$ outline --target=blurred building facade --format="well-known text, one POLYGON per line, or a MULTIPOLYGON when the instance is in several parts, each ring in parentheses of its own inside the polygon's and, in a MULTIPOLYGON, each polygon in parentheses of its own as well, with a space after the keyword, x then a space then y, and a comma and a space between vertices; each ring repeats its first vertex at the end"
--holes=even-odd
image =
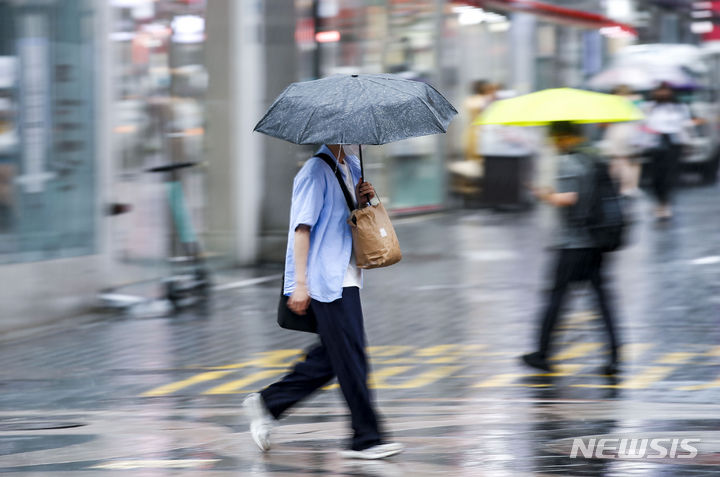
MULTIPOLYGON (((162 176, 145 172, 148 168, 171 162, 198 162, 182 174, 188 211, 210 257, 220 267, 279 260, 284 253, 292 178, 312 150, 252 133, 252 128, 269 104, 289 83, 339 73, 394 73, 435 84, 459 109, 473 82, 482 79, 521 93, 553 86, 580 86, 586 77, 600 70, 614 50, 636 40, 637 34, 656 35, 648 15, 677 15, 679 6, 667 2, 581 0, 532 2, 532 7, 508 0, 108 0, 0 0, 0 268, 1 330, 67 316, 93 303, 98 289, 162 277, 165 272, 169 238, 174 233, 162 176)), ((447 163, 462 156, 462 130, 471 118, 460 116, 445 136, 419 138, 366 150, 368 180, 373 181, 389 208, 401 213, 437 210, 447 206, 447 163)), ((673 41, 697 41, 693 33, 673 41)), ((689 28, 678 20, 677 31, 689 28)))

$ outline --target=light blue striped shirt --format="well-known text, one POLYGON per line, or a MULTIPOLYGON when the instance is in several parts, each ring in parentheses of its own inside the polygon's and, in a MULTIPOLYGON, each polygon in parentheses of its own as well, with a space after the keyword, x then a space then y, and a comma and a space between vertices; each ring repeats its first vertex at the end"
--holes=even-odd
MULTIPOLYGON (((285 266, 284 295, 291 295, 296 286, 294 252, 294 238, 296 229, 300 224, 311 227, 310 244, 307 267, 307 283, 311 298, 321 302, 331 302, 341 298, 344 279, 352 253, 352 236, 350 227, 346 221, 349 215, 348 206, 333 170, 321 158, 313 157, 304 164, 294 179, 285 266)), ((360 176, 360 163, 356 156, 346 155, 344 159, 349 166, 353 185, 358 183, 360 176)), ((337 161, 334 155, 327 146, 323 145, 316 153, 324 153, 337 161)))

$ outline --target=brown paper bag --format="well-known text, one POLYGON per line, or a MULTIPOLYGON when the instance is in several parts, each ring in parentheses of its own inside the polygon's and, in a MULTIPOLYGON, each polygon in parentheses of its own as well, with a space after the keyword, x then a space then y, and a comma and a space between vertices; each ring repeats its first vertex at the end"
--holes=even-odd
POLYGON ((402 255, 399 242, 389 217, 381 202, 374 206, 370 205, 365 208, 353 210, 348 220, 352 230, 354 251, 358 268, 370 269, 390 266, 402 260, 402 255))

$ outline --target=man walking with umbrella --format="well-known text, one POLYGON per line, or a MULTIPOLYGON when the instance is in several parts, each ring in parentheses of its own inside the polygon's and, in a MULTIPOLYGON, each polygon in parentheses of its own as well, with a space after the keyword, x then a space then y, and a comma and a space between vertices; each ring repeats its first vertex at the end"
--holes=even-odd
MULTIPOLYGON (((251 430, 254 440, 263 451, 269 450, 272 420, 280 418, 288 409, 337 377, 341 390, 350 409, 353 432, 351 449, 342 453, 344 457, 370 459, 386 458, 402 451, 402 444, 384 442, 370 391, 367 384, 368 366, 365 350, 365 338, 359 292, 362 282, 362 272, 353 262, 351 229, 346 222, 347 205, 332 169, 316 155, 303 166, 294 181, 285 275, 285 295, 290 294, 288 307, 298 315, 305 315, 310 306, 317 321, 320 343, 310 350, 304 360, 297 363, 292 371, 281 380, 248 397, 244 404, 252 419, 251 430)), ((342 173, 349 190, 363 201, 375 199, 375 191, 369 182, 360 182, 359 160, 354 156, 347 156, 340 145, 322 146, 317 153, 331 157, 342 173)))
POLYGON ((283 379, 248 397, 244 404, 251 421, 250 426, 253 439, 264 452, 270 449, 270 428, 286 411, 336 377, 351 413, 353 435, 350 449, 341 453, 346 458, 380 459, 402 452, 402 444, 385 442, 367 381, 368 370, 363 320, 359 293, 362 283, 362 273, 357 267, 353 253, 353 235, 348 221, 348 207, 377 207, 374 188, 364 177, 361 145, 359 158, 345 154, 341 144, 380 144, 412 137, 446 132, 450 120, 457 113, 442 95, 429 85, 389 75, 338 75, 318 80, 292 84, 276 99, 254 130, 298 144, 324 144, 302 168, 294 179, 283 294, 289 297, 287 305, 295 314, 302 316, 311 310, 315 318, 320 341, 283 379))

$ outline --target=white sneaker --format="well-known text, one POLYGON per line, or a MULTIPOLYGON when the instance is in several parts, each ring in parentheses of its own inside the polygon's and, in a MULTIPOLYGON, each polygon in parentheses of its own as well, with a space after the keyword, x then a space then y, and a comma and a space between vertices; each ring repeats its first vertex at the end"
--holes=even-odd
POLYGON ((386 458, 404 451, 404 446, 399 443, 387 443, 377 445, 360 451, 350 450, 341 451, 341 457, 349 459, 358 459, 373 460, 386 458))
POLYGON ((250 431, 254 441, 260 449, 264 452, 268 451, 271 447, 270 438, 271 431, 274 423, 274 419, 267 409, 260 394, 258 393, 252 393, 243 401, 243 406, 247 415, 250 420, 250 431))

